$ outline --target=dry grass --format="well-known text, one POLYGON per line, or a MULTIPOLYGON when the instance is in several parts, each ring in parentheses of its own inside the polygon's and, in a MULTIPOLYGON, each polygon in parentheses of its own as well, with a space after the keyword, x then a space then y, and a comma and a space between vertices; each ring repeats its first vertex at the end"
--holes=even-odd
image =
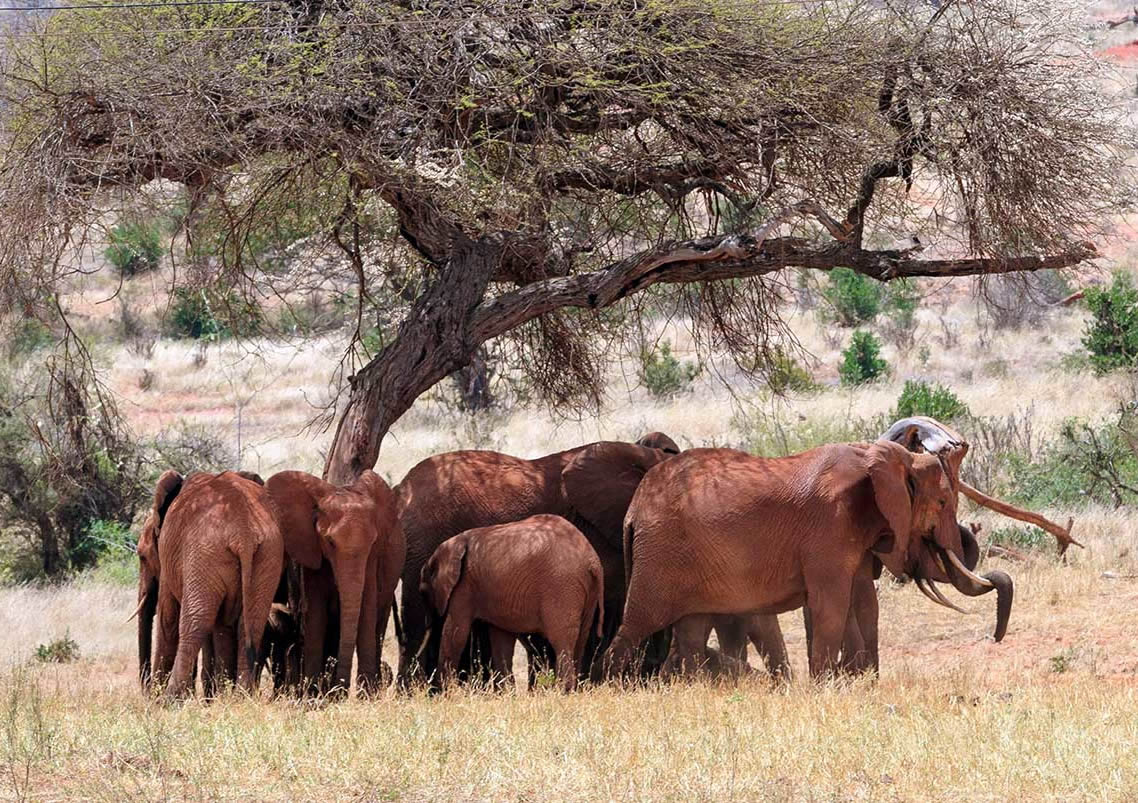
MULTIPOLYGON (((761 677, 730 686, 702 683, 627 690, 600 688, 569 695, 554 692, 395 697, 317 707, 232 697, 208 706, 195 700, 172 710, 144 702, 135 684, 129 592, 77 586, 51 591, 19 589, 0 591, 0 619, 7 628, 12 665, 0 675, 0 742, 7 765, 0 768, 0 794, 38 799, 204 798, 208 799, 517 800, 537 799, 779 800, 914 799, 1127 800, 1138 794, 1138 650, 1130 637, 1138 626, 1138 585, 1132 580, 1102 578, 1103 565, 1132 573, 1131 560, 1118 563, 1097 549, 1066 567, 1045 556, 1030 565, 1004 565, 1017 580, 1017 600, 1008 637, 999 646, 987 640, 994 605, 986 600, 967 603, 980 615, 966 618, 933 606, 908 586, 882 588, 883 677, 879 681, 817 687, 802 679, 804 658, 799 617, 782 616, 798 679, 787 688, 773 688, 761 677), (27 661, 35 641, 58 634, 69 625, 85 656, 75 665, 44 666, 27 661)), ((1112 551, 1133 527, 1133 518, 1104 513, 1100 519, 1112 551)))

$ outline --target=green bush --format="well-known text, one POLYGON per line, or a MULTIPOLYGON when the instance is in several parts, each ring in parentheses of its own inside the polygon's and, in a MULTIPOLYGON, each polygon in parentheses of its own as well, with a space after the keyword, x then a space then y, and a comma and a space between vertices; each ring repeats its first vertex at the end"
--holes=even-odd
POLYGON ((872 381, 886 374, 888 367, 887 363, 880 355, 881 344, 872 333, 858 330, 854 332, 849 345, 842 353, 843 360, 838 370, 841 382, 844 386, 853 386, 872 381))
POLYGON ((792 392, 801 393, 811 393, 817 390, 818 386, 808 370, 791 355, 781 348, 776 348, 770 356, 770 364, 768 368, 767 379, 768 384, 773 392, 780 395, 792 392))
POLYGON ((117 224, 109 233, 109 246, 103 251, 106 258, 124 277, 130 277, 143 272, 156 269, 159 265, 163 249, 161 241, 162 226, 155 222, 133 221, 127 221, 117 224))
POLYGON ((642 380, 651 395, 656 398, 666 397, 687 389, 700 371, 699 366, 690 362, 682 362, 672 355, 670 341, 663 341, 657 350, 644 350, 641 355, 642 380))
POLYGON ((828 305, 836 322, 845 327, 852 327, 861 323, 874 321, 880 310, 882 293, 881 284, 848 268, 836 268, 830 271, 828 284, 820 291, 828 305))
POLYGON ((1082 343, 1089 352, 1092 365, 1097 372, 1104 373, 1115 369, 1133 367, 1138 356, 1138 292, 1129 275, 1123 272, 1116 272, 1110 286, 1106 288, 1089 287, 1084 296, 1092 317, 1086 323, 1082 343))
POLYGON ((136 539, 128 526, 116 521, 98 519, 88 523, 84 536, 73 546, 69 549, 69 561, 73 569, 82 569, 96 565, 105 559, 112 559, 125 556, 134 556, 136 539))
POLYGON ((945 422, 968 417, 972 414, 967 405, 962 401, 948 388, 940 384, 933 385, 921 380, 907 380, 898 399, 894 413, 895 419, 913 416, 927 416, 945 422))
POLYGON ((994 529, 990 534, 989 539, 990 544, 1022 549, 1048 551, 1052 548, 1055 542, 1053 537, 1040 528, 1032 526, 1008 526, 994 529))
POLYGON ((42 663, 70 663, 76 661, 80 656, 79 644, 71 637, 68 629, 62 638, 55 639, 46 644, 37 645, 35 653, 36 660, 42 663))
POLYGON ((1019 454, 1008 455, 1007 495, 1012 502, 1031 508, 1051 506, 1080 507, 1090 503, 1116 507, 1138 502, 1138 493, 1130 489, 1138 488, 1138 457, 1132 445, 1138 432, 1132 414, 1124 413, 1118 421, 1109 420, 1093 424, 1081 419, 1068 419, 1062 424, 1059 437, 1038 450, 1034 460, 1019 454))
POLYGON ((173 336, 196 339, 217 340, 233 337, 244 337, 254 334, 260 327, 262 320, 261 312, 255 304, 242 298, 232 289, 224 290, 217 287, 175 288, 168 333, 173 336))

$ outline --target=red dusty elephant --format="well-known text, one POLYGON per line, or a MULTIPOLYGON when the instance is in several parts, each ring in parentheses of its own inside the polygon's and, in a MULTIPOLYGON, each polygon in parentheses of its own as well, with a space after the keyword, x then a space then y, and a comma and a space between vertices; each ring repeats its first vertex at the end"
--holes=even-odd
POLYGON ((551 643, 556 657, 556 676, 567 691, 575 688, 584 651, 595 617, 598 637, 603 627, 604 575, 598 556, 580 531, 562 517, 541 514, 517 522, 469 530, 443 542, 422 568, 419 590, 442 621, 439 670, 444 686, 453 680, 457 663, 467 642, 475 618, 489 624, 492 666, 499 678, 512 678, 512 662, 516 636, 539 633, 551 643))
POLYGON ((144 687, 166 683, 166 697, 179 697, 191 690, 199 652, 209 640, 220 649, 216 661, 248 691, 256 687, 256 660, 283 564, 283 543, 274 510, 263 487, 246 476, 233 472, 191 475, 188 479, 171 470, 161 476, 137 546, 140 562, 138 645, 141 677, 144 687), (159 623, 151 661, 151 639, 155 617, 159 623))
MULTIPOLYGON (((811 674, 816 676, 835 670, 849 617, 853 585, 877 557, 898 577, 917 570, 920 556, 927 552, 959 560, 963 548, 955 519, 956 495, 947 473, 935 456, 914 454, 895 443, 833 444, 786 458, 762 459, 729 449, 697 449, 686 452, 651 470, 639 487, 624 524, 628 592, 623 621, 608 654, 611 671, 622 672, 633 659, 636 646, 649 635, 690 615, 759 613, 774 614, 807 605, 812 619, 811 674)), ((688 643, 672 652, 679 660, 703 654, 704 643, 688 643)))
POLYGON ((418 589, 422 567, 444 540, 470 529, 517 521, 540 513, 563 516, 581 530, 598 555, 605 572, 605 622, 610 634, 618 622, 624 598, 624 577, 621 530, 625 512, 640 481, 650 468, 680 452, 674 441, 660 433, 652 433, 641 440, 652 446, 608 441, 595 443, 531 460, 489 451, 459 451, 435 455, 414 466, 396 488, 400 518, 407 542, 407 558, 403 573, 402 606, 404 641, 399 673, 402 681, 433 676, 437 668, 437 645, 424 643, 431 619, 418 589))
POLYGON ((394 494, 385 481, 372 471, 365 471, 351 486, 337 487, 302 471, 283 471, 269 478, 265 487, 278 508, 287 557, 301 567, 300 635, 302 644, 302 678, 307 691, 346 691, 350 686, 353 655, 357 658, 360 689, 368 692, 381 686, 380 655, 389 615, 406 550, 402 531, 397 519, 394 494), (338 643, 327 663, 326 636, 338 632, 338 643), (331 686, 326 675, 330 670, 331 686))

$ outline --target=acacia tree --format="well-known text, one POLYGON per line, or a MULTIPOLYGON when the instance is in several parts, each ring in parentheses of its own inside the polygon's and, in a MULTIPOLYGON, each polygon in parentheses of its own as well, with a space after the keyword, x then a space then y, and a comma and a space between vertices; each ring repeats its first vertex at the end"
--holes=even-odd
POLYGON ((741 1, 523 0, 285 0, 257 4, 59 13, 8 41, 2 112, 6 148, 0 166, 0 254, 8 303, 38 303, 68 271, 67 253, 112 202, 163 178, 189 188, 188 242, 206 219, 219 232, 211 269, 235 286, 273 285, 247 246, 254 227, 318 195, 323 201, 319 225, 358 276, 357 335, 382 287, 395 332, 352 373, 324 474, 345 481, 376 462, 384 434, 421 393, 468 363, 481 345, 497 337, 512 340, 544 396, 555 404, 598 396, 605 337, 625 322, 638 294, 655 285, 685 304, 702 344, 744 357, 739 364, 760 369, 780 327, 776 271, 844 266, 882 281, 903 277, 980 275, 1072 266, 1094 255, 1095 226, 1123 200, 1121 139, 1072 19, 1052 2, 944 2, 933 14, 925 3, 741 1))

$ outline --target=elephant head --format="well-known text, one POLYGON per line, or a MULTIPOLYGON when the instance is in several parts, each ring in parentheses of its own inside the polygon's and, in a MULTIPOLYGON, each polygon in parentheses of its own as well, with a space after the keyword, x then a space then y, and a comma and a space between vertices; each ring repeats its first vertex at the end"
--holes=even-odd
POLYGON ((139 560, 138 606, 135 613, 138 619, 139 677, 144 688, 148 687, 151 669, 151 651, 153 623, 156 612, 160 571, 158 548, 158 540, 163 521, 170 506, 183 487, 183 477, 177 471, 167 470, 160 477, 156 485, 152 505, 146 516, 136 548, 139 560))
POLYGON ((569 519, 584 529, 591 529, 619 553, 623 550, 623 522, 633 496, 647 471, 680 451, 671 439, 661 433, 651 433, 640 440, 659 444, 659 447, 609 441, 592 444, 579 450, 562 471, 562 486, 569 519))
POLYGON ((445 619, 450 603, 450 599, 463 573, 467 551, 467 538, 461 535, 449 539, 439 546, 421 570, 419 590, 434 611, 439 621, 445 619))
POLYGON ((308 473, 297 471, 281 471, 268 479, 266 488, 277 509, 287 556, 301 566, 317 571, 327 559, 333 572, 340 600, 340 639, 335 681, 344 689, 348 687, 353 658, 358 640, 361 608, 366 584, 377 582, 373 572, 369 577, 369 560, 381 533, 381 526, 394 514, 390 489, 374 472, 367 470, 350 486, 338 487, 308 473))
POLYGON ((655 431, 647 434, 640 438, 636 443, 636 445, 648 448, 657 449, 669 454, 674 455, 679 454, 681 450, 674 440, 662 432, 655 431))
POLYGON ((960 466, 969 446, 960 435, 934 419, 923 417, 912 417, 898 420, 881 436, 881 440, 900 444, 912 452, 926 452, 921 457, 935 457, 942 465, 952 489, 952 504, 943 508, 937 530, 944 535, 932 541, 919 541, 911 544, 909 560, 910 572, 920 590, 933 601, 957 611, 962 610, 945 599, 934 582, 949 583, 964 595, 977 596, 996 590, 997 594, 997 619, 994 640, 1000 642, 1006 633, 1014 592, 1012 579, 1003 571, 991 571, 981 576, 973 572, 979 557, 979 548, 974 534, 956 521, 956 499, 960 486, 960 466))
POLYGON ((931 455, 913 453, 898 444, 888 441, 878 441, 868 447, 866 454, 866 469, 871 482, 875 504, 888 528, 870 550, 899 578, 914 570, 914 543, 925 541, 959 544, 959 536, 955 527, 955 495, 951 484, 939 461, 931 455), (953 532, 946 532, 944 523, 952 518, 953 532))

